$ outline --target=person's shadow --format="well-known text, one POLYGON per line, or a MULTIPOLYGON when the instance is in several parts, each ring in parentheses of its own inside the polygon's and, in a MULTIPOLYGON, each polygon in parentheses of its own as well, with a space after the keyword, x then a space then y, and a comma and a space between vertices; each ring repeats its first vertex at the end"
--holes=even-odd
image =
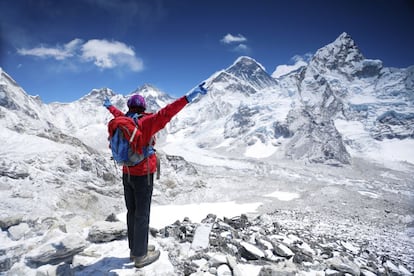
MULTIPOLYGON (((119 274, 113 271, 115 270, 122 269, 129 269, 134 268, 133 262, 128 258, 106 257, 97 262, 90 265, 84 266, 79 266, 74 268, 71 275, 77 276, 88 275, 96 275, 115 276, 119 274)), ((64 275, 66 274, 61 274, 57 273, 57 275, 64 275)))

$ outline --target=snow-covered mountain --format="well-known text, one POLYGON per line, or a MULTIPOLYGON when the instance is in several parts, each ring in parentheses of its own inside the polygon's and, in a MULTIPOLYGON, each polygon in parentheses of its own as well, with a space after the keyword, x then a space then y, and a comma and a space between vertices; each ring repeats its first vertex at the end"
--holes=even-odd
MULTIPOLYGON (((168 153, 189 158, 199 151, 225 157, 250 158, 286 158, 332 164, 349 164, 355 156, 384 151, 384 145, 410 145, 414 136, 414 66, 404 69, 383 67, 381 60, 366 60, 349 34, 343 33, 333 42, 318 50, 307 65, 276 79, 271 77, 260 63, 249 57, 240 57, 230 66, 213 74, 205 80, 210 91, 207 96, 183 110, 170 124, 167 133, 160 134, 159 145, 168 153)), ((117 94, 107 88, 94 90, 77 101, 65 104, 57 103, 46 105, 37 97, 28 96, 5 72, 3 84, 9 79, 9 86, 14 88, 16 94, 8 95, 5 88, 2 106, 15 114, 28 115, 29 119, 16 118, 9 120, 10 128, 24 127, 33 132, 46 129, 72 136, 94 149, 105 151, 108 143, 104 134, 110 115, 102 107, 101 102, 106 96, 121 109, 125 109, 128 96, 117 94)), ((140 93, 146 97, 150 111, 155 111, 174 99, 151 85, 147 84, 131 93, 140 93)), ((404 161, 404 155, 394 158, 404 161)))
MULTIPOLYGON (((317 125, 327 125, 335 127, 341 135, 337 141, 346 145, 348 152, 358 154, 381 150, 381 140, 386 137, 389 139, 398 138, 392 141, 396 144, 408 145, 400 139, 412 137, 413 133, 414 95, 413 77, 414 67, 410 67, 406 69, 385 68, 379 60, 365 59, 354 42, 348 34, 343 33, 332 43, 318 50, 308 65, 296 78, 300 81, 298 89, 304 109, 309 112, 317 125)), ((327 152, 328 156, 344 156, 340 151, 336 153, 333 148, 327 152)))
MULTIPOLYGON (((118 168, 110 158, 107 137, 107 123, 112 115, 101 105, 105 97, 110 97, 113 103, 124 110, 129 96, 120 95, 107 88, 94 90, 80 99, 70 103, 59 103, 43 104, 39 97, 30 96, 5 72, 1 70, 0 87, 0 126, 2 130, 0 136, 1 152, 0 170, 2 198, 1 209, 10 211, 9 215, 19 214, 19 216, 45 216, 63 212, 75 212, 90 217, 104 216, 110 211, 123 210, 122 186, 119 185, 121 176, 118 168)), ((150 111, 157 110, 173 100, 170 96, 149 85, 145 85, 133 92, 146 96, 150 111)), ((167 163, 163 169, 164 173, 171 171, 168 181, 176 182, 172 166, 192 167, 179 158, 161 156, 167 163)))
MULTIPOLYGON (((207 79, 209 94, 198 103, 191 106, 178 115, 176 122, 170 127, 170 144, 166 146, 170 151, 183 156, 189 149, 179 150, 180 146, 175 141, 197 147, 202 150, 236 157, 283 158, 333 164, 349 164, 352 160, 352 156, 362 156, 367 153, 378 153, 375 158, 381 159, 384 145, 395 144, 394 147, 412 145, 414 104, 413 67, 405 69, 385 68, 379 60, 365 59, 353 40, 348 34, 343 33, 333 42, 318 50, 307 66, 303 67, 277 79, 272 79, 260 64, 248 57, 241 57, 227 69, 217 72, 207 79)), ((405 160, 406 154, 395 159, 405 160)))
MULTIPOLYGON (((92 216, 98 215, 108 209, 103 201, 111 202, 115 206, 119 205, 114 197, 121 194, 119 187, 114 183, 117 173, 112 164, 97 150, 73 135, 68 130, 73 126, 67 121, 64 125, 54 118, 52 113, 56 111, 54 104, 49 106, 42 103, 39 98, 28 95, 2 70, 0 82, 0 126, 2 130, 0 136, 1 143, 0 180, 2 195, 1 209, 8 210, 7 215, 24 217, 29 216, 41 216, 50 215, 59 210, 67 212, 81 212, 94 210, 88 214, 92 216)), ((72 114, 68 108, 65 112, 72 114)))
MULTIPOLYGON (((227 201, 235 200, 251 202, 256 199, 267 203, 262 207, 264 212, 291 208, 308 212, 333 214, 346 221, 357 210, 366 210, 357 206, 361 202, 370 202, 368 213, 360 212, 357 216, 379 218, 387 207, 387 222, 367 222, 384 228, 393 217, 397 220, 396 227, 412 227, 412 174, 414 162, 414 66, 407 68, 387 68, 378 60, 366 59, 348 34, 343 33, 333 42, 319 49, 307 64, 274 79, 259 62, 250 57, 240 57, 233 64, 206 77, 207 95, 186 106, 157 137, 157 147, 162 163, 161 174, 154 191, 154 204, 227 201), (299 195, 293 204, 268 200, 266 194, 276 186, 299 195), (398 166, 404 166, 401 170, 393 171, 398 166)), ((121 213, 124 209, 120 171, 111 160, 108 148, 106 124, 112 117, 101 104, 107 96, 118 109, 126 110, 126 102, 131 94, 138 93, 146 98, 148 110, 155 112, 175 99, 147 83, 128 95, 119 94, 108 88, 96 89, 75 102, 44 104, 39 97, 30 96, 7 73, 0 69, 0 182, 1 210, 6 210, 0 216, 1 240, 17 236, 7 229, 13 226, 26 224, 30 229, 26 244, 23 238, 12 241, 12 247, 0 247, 0 253, 16 247, 17 254, 0 256, 0 268, 22 261, 19 256, 42 242, 35 238, 65 225, 69 232, 87 227, 111 213, 121 213), (57 218, 43 227, 47 217, 57 218)))

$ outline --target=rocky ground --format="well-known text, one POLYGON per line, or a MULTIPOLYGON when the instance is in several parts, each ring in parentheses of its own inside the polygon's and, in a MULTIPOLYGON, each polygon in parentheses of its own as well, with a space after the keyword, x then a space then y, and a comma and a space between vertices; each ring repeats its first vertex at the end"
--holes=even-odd
POLYGON ((191 167, 192 174, 198 175, 190 180, 192 185, 181 186, 165 177, 157 182, 157 190, 154 196, 154 204, 166 203, 175 204, 194 202, 221 202, 232 200, 243 203, 262 202, 256 212, 229 218, 208 215, 202 222, 182 218, 175 223, 151 230, 151 242, 161 250, 161 259, 149 267, 135 269, 129 259, 125 225, 114 214, 105 221, 94 221, 77 213, 65 212, 46 217, 17 216, 4 214, 0 215, 0 273, 6 275, 218 275, 250 276, 259 275, 412 275, 414 271, 414 251, 413 184, 411 167, 407 170, 393 170, 356 160, 351 167, 327 167, 323 165, 299 165, 292 163, 280 163, 274 166, 267 163, 256 163, 241 172, 230 168, 213 168, 191 167), (292 198, 277 198, 270 196, 275 190, 292 198))
MULTIPOLYGON (((248 264, 260 267, 258 275, 306 275, 310 273, 317 275, 342 275, 346 273, 353 275, 410 275, 409 269, 412 270, 413 256, 405 256, 413 247, 407 244, 400 256, 392 258, 393 248, 386 249, 371 243, 370 240, 358 240, 343 235, 315 234, 312 230, 298 229, 278 222, 279 213, 275 212, 274 214, 267 214, 251 219, 244 215, 229 219, 218 219, 213 215, 207 217, 202 224, 195 225, 188 221, 184 221, 164 228, 157 235, 174 238, 174 243, 168 243, 169 256, 182 275, 205 275, 199 272, 208 272, 213 275, 243 275, 241 266, 248 264), (194 237, 200 227, 212 227, 209 236, 209 241, 204 248, 188 258, 182 258, 178 252, 180 247, 172 244, 186 242, 194 244, 194 237), (400 260, 406 257, 405 261, 400 260)), ((349 228, 358 227, 349 225, 349 228)))
POLYGON ((157 263, 146 268, 146 270, 134 269, 128 259, 128 255, 114 256, 103 250, 97 250, 96 246, 120 247, 119 240, 126 248, 126 231, 124 223, 117 221, 115 216, 111 216, 105 221, 97 222, 83 235, 65 233, 65 226, 52 218, 46 221, 28 223, 23 222, 7 228, 9 237, 17 239, 17 227, 24 231, 27 239, 32 235, 31 244, 3 249, 0 266, 3 272, 8 270, 7 275, 218 275, 233 275, 237 276, 252 275, 412 275, 413 267, 412 243, 404 243, 396 232, 394 236, 387 234, 383 235, 388 240, 376 240, 382 235, 374 232, 371 237, 356 239, 348 234, 359 230, 361 226, 350 221, 347 225, 334 225, 327 222, 326 228, 336 229, 336 231, 314 231, 316 225, 310 220, 300 228, 285 222, 287 217, 297 219, 304 219, 300 214, 284 211, 276 211, 271 214, 266 214, 256 217, 240 216, 232 218, 219 218, 212 214, 207 216, 201 223, 195 223, 186 218, 160 229, 151 229, 151 240, 163 253, 171 264, 169 269, 157 270, 157 263), (49 228, 48 235, 36 236, 45 230, 38 227, 49 228), (111 258, 120 258, 115 263, 111 258))

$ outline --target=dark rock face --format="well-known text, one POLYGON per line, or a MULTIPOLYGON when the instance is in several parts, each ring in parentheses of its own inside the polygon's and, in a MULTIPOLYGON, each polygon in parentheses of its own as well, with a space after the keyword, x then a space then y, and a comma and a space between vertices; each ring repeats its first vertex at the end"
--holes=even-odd
POLYGON ((251 108, 248 106, 240 105, 237 110, 226 123, 224 133, 224 138, 235 138, 246 133, 255 125, 255 121, 252 117, 256 114, 260 112, 257 108, 251 108))
POLYGON ((289 138, 293 136, 294 134, 289 128, 286 124, 278 122, 276 122, 273 124, 274 130, 274 137, 277 138, 283 137, 284 138, 289 138))
POLYGON ((374 138, 378 140, 389 139, 397 139, 414 138, 414 113, 410 113, 406 114, 404 113, 400 113, 392 110, 386 112, 377 118, 375 123, 374 132, 374 138))
POLYGON ((297 125, 292 138, 288 143, 286 151, 287 157, 294 159, 306 159, 312 162, 330 164, 349 164, 351 159, 350 155, 346 149, 341 136, 336 128, 335 128, 333 120, 329 120, 321 121, 316 119, 314 115, 310 112, 303 110, 300 116, 293 114, 290 119, 297 125))
POLYGON ((263 67, 258 64, 254 59, 247 57, 241 57, 229 68, 225 71, 235 76, 241 80, 248 82, 253 87, 257 89, 262 89, 270 86, 274 86, 277 82, 265 71, 263 67))

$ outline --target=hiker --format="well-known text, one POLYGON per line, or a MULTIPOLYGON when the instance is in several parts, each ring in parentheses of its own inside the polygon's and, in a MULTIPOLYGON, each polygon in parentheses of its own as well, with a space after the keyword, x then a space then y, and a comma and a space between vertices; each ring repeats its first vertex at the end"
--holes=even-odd
MULTIPOLYGON (((155 154, 150 154, 147 157, 135 166, 123 166, 123 181, 125 202, 127 210, 127 220, 128 240, 130 251, 130 259, 134 261, 135 267, 139 268, 155 262, 160 257, 160 251, 155 249, 155 245, 148 245, 150 208, 153 189, 153 178, 157 168, 157 158, 155 154)), ((204 82, 186 95, 176 100, 155 113, 145 113, 146 107, 145 99, 140 95, 134 95, 130 97, 127 103, 128 111, 126 114, 119 110, 106 98, 103 105, 116 117, 123 116, 127 116, 133 118, 138 118, 137 121, 139 136, 135 146, 139 149, 152 146, 154 143, 152 138, 159 130, 163 129, 170 120, 189 103, 191 103, 197 96, 206 94, 207 90, 203 87, 204 82)), ((109 132, 114 131, 109 128, 109 132)))

